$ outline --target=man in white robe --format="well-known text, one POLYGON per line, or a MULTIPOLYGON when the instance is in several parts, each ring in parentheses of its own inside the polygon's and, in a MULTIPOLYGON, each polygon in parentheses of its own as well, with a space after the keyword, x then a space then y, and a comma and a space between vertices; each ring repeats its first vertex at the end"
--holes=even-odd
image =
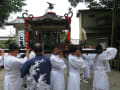
MULTIPOLYGON (((90 73, 93 73, 94 71, 94 59, 96 55, 96 54, 93 53, 91 54, 86 55, 89 57, 87 57, 89 65, 90 73)), ((93 45, 94 44, 90 43, 88 48, 90 49, 88 50, 95 50, 93 45)))
POLYGON ((4 62, 4 69, 5 73, 4 80, 4 90, 23 90, 22 87, 23 82, 20 76, 20 70, 21 66, 25 63, 29 54, 29 51, 26 52, 26 57, 24 59, 20 59, 16 57, 18 53, 18 46, 15 44, 10 44, 9 46, 9 50, 10 50, 8 55, 5 57, 4 62))
POLYGON ((37 43, 32 44, 34 45, 31 45, 30 49, 31 47, 31 51, 29 55, 29 59, 32 59, 36 57, 36 55, 34 49, 35 44, 36 46, 41 46, 41 44, 37 42, 37 43))
POLYGON ((64 74, 64 70, 66 67, 66 65, 63 59, 64 59, 63 56, 62 52, 59 52, 59 51, 57 47, 56 46, 53 50, 53 54, 51 55, 50 60, 52 65, 51 78, 51 90, 65 90, 65 83, 64 74))
POLYGON ((38 42, 32 42, 31 41, 30 46, 31 51, 29 55, 29 59, 32 59, 36 57, 36 56, 34 49, 35 44, 36 46, 40 46, 42 45, 38 42))
POLYGON ((83 73, 82 82, 84 83, 88 83, 87 79, 91 78, 90 77, 90 72, 89 63, 89 59, 87 54, 82 54, 83 59, 84 57, 84 62, 86 66, 86 67, 83 68, 83 73))
POLYGON ((93 90, 109 90, 109 84, 108 77, 106 71, 106 61, 108 61, 115 58, 115 57, 117 53, 117 49, 115 48, 108 48, 104 51, 103 52, 102 46, 98 44, 96 48, 96 49, 98 52, 94 60, 95 66, 94 78, 93 83, 93 90))
POLYGON ((67 90, 80 90, 80 68, 83 68, 84 63, 82 57, 77 58, 79 57, 77 57, 78 53, 76 46, 70 46, 69 49, 70 49, 70 53, 68 58, 69 60, 69 71, 68 82, 68 86, 67 90))
MULTIPOLYGON (((93 74, 94 70, 94 59, 96 55, 97 54, 91 54, 87 53, 89 54, 84 54, 82 55, 85 61, 87 68, 86 66, 83 70, 83 76, 84 74, 83 79, 83 81, 86 82, 86 79, 89 79, 92 72, 93 74)), ((95 49, 91 49, 87 48, 89 49, 83 49, 86 50, 93 50, 95 49)))
POLYGON ((4 50, 0 50, 0 69, 4 67, 4 50))

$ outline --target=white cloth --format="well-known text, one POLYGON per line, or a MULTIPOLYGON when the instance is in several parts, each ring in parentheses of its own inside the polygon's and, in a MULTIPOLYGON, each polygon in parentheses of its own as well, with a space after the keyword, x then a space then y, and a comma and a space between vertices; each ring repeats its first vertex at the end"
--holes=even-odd
POLYGON ((59 56, 55 55, 52 54, 50 58, 51 63, 52 65, 51 78, 51 90, 65 90, 65 85, 64 72, 65 67, 66 69, 66 64, 65 64, 63 59, 59 58, 59 56))
POLYGON ((80 68, 83 68, 84 64, 84 62, 82 58, 77 58, 77 57, 70 54, 68 58, 69 62, 69 71, 68 82, 68 86, 67 90, 80 90, 80 68))
POLYGON ((109 83, 107 74, 105 68, 107 67, 104 66, 104 62, 107 61, 108 61, 115 58, 115 57, 117 53, 117 49, 113 48, 107 48, 107 50, 102 53, 98 55, 97 54, 94 60, 95 64, 95 67, 94 77, 93 84, 93 90, 109 90, 109 83))
POLYGON ((4 59, 8 54, 9 53, 4 53, 4 56, 0 56, 0 66, 4 66, 4 59))
POLYGON ((86 66, 86 67, 83 68, 83 74, 84 78, 90 78, 90 70, 88 60, 88 55, 87 54, 83 54, 84 62, 86 66))
POLYGON ((90 54, 86 55, 88 56, 87 60, 88 58, 89 69, 90 67, 90 72, 93 72, 94 70, 94 59, 96 55, 97 54, 90 54))
POLYGON ((83 70, 84 79, 85 78, 90 78, 90 73, 93 72, 94 72, 94 59, 96 56, 96 54, 83 54, 83 58, 85 59, 86 66, 83 70))
MULTIPOLYGON (((94 59, 96 55, 97 54, 91 54, 87 53, 89 54, 83 54, 83 56, 88 62, 90 70, 93 70, 94 68, 94 59)), ((94 50, 96 49, 85 48, 82 50, 94 50)))
POLYGON ((111 72, 111 69, 109 61, 105 61, 106 66, 105 69, 106 72, 111 72))
POLYGON ((36 57, 36 55, 34 51, 31 51, 29 55, 29 59, 31 59, 36 57))
POLYGON ((4 66, 4 56, 0 56, 0 66, 4 66))
POLYGON ((5 72, 4 81, 4 90, 23 90, 22 87, 23 82, 20 76, 20 69, 22 64, 24 64, 24 63, 27 59, 28 58, 23 59, 19 59, 13 56, 8 55, 8 57, 7 55, 4 59, 4 68, 5 72))

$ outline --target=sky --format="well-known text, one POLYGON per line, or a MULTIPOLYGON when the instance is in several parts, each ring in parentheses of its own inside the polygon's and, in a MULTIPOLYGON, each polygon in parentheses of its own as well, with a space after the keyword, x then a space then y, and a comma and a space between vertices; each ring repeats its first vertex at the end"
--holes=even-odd
POLYGON ((14 36, 15 34, 15 29, 11 26, 7 27, 4 27, 0 28, 0 37, 1 37, 14 36))
MULTIPOLYGON (((8 21, 14 20, 17 16, 22 16, 22 12, 23 14, 24 10, 28 10, 29 15, 30 14, 33 14, 35 16, 40 16, 44 15, 46 10, 48 6, 49 5, 45 2, 50 2, 55 4, 55 9, 52 11, 56 12, 57 15, 61 15, 63 16, 67 11, 68 13, 68 8, 71 7, 70 2, 69 4, 68 0, 26 0, 25 2, 27 5, 23 7, 23 11, 19 13, 12 13, 10 16, 8 21)), ((71 28, 72 29, 71 34, 71 38, 74 39, 79 39, 79 20, 76 16, 77 12, 77 10, 82 9, 87 9, 85 5, 86 4, 81 3, 75 8, 73 8, 73 12, 74 14, 72 19, 71 28)))

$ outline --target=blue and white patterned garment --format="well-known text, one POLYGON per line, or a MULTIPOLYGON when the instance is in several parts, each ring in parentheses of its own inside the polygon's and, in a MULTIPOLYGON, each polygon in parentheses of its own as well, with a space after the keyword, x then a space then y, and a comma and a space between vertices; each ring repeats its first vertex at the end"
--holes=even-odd
POLYGON ((50 76, 51 68, 51 64, 49 59, 45 57, 37 57, 35 58, 34 58, 30 60, 29 60, 22 66, 21 71, 21 77, 23 77, 27 75, 27 89, 30 90, 50 90, 50 76))

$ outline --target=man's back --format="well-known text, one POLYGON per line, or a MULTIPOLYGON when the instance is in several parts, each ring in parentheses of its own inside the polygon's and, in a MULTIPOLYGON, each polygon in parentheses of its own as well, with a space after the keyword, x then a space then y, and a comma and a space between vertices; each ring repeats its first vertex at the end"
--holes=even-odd
POLYGON ((27 87, 31 90, 50 90, 50 78, 51 64, 49 59, 45 57, 44 57, 40 56, 42 57, 37 57, 27 61, 23 66, 21 69, 21 75, 23 78, 26 74, 27 75, 30 82, 29 83, 29 87, 27 87))

